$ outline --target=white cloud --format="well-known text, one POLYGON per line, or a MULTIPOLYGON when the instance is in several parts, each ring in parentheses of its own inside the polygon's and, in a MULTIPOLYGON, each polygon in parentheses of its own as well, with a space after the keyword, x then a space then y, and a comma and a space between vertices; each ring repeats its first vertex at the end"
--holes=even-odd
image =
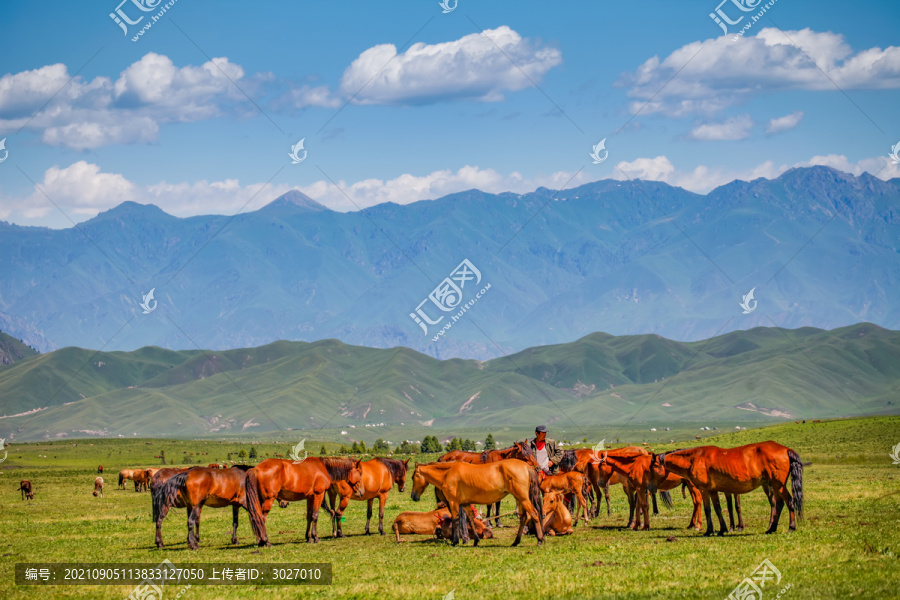
POLYGON ((126 68, 115 81, 101 75, 88 82, 79 76, 71 78, 65 65, 57 64, 0 77, 0 133, 15 131, 22 127, 40 133, 43 143, 81 150, 112 144, 145 143, 157 140, 160 124, 172 122, 186 122, 212 118, 238 110, 247 111, 249 102, 231 81, 240 81, 242 86, 253 88, 254 81, 246 81, 243 69, 224 58, 216 58, 199 66, 176 67, 168 57, 150 52, 126 68))
POLYGON ((696 126, 690 133, 688 137, 691 139, 709 141, 734 140, 741 140, 747 138, 749 135, 754 123, 749 115, 734 117, 728 119, 722 123, 707 123, 696 126))
POLYGON ((704 194, 715 188, 737 179, 747 181, 762 177, 769 179, 776 178, 789 169, 819 165, 831 167, 857 176, 867 172, 883 180, 900 177, 900 165, 893 165, 887 157, 874 157, 862 159, 854 163, 842 155, 813 156, 810 160, 789 164, 777 165, 770 160, 744 169, 729 169, 700 165, 689 171, 678 170, 665 155, 652 158, 639 158, 633 161, 623 161, 617 164, 612 178, 619 179, 641 179, 653 181, 659 181, 691 191, 704 194))
POLYGON ((617 85, 629 87, 628 95, 631 99, 630 112, 646 114, 657 112, 673 116, 680 116, 695 112, 711 113, 761 93, 796 89, 820 91, 836 91, 835 84, 843 90, 858 89, 897 89, 900 85, 900 47, 864 49, 854 53, 842 35, 829 32, 816 32, 809 29, 782 32, 775 28, 764 28, 755 36, 744 37, 733 43, 730 35, 691 43, 679 48, 661 60, 657 55, 648 59, 634 72, 622 76, 617 85))
POLYGON ((792 129, 797 126, 804 116, 804 112, 800 111, 796 111, 792 113, 779 118, 774 118, 770 120, 767 126, 766 131, 767 134, 771 134, 792 129))
POLYGON ((490 101, 502 100, 504 92, 524 89, 539 81, 548 70, 561 63, 561 52, 557 49, 544 46, 525 38, 507 26, 502 26, 495 29, 467 35, 457 40, 430 45, 418 42, 399 55, 394 44, 381 44, 365 50, 345 71, 340 82, 340 93, 347 98, 355 96, 354 102, 361 104, 423 104, 462 98, 490 101))

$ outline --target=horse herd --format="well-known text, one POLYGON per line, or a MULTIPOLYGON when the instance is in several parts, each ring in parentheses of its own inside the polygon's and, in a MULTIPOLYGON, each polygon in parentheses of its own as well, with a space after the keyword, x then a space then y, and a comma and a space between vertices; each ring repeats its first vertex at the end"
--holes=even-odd
MULTIPOLYGON (((629 529, 650 529, 650 501, 657 515, 656 493, 667 507, 673 506, 669 491, 681 486, 683 497, 689 491, 694 507, 688 528, 702 529, 701 504, 707 521, 706 536, 714 533, 710 504, 714 507, 720 526, 718 536, 734 529, 732 497, 738 514, 738 530, 743 529, 739 496, 762 486, 771 505, 768 533, 776 532, 784 505, 788 507, 792 532, 803 511, 803 466, 798 453, 773 441, 732 448, 704 446, 655 454, 639 446, 599 451, 588 449, 565 451, 558 475, 542 472, 531 449, 521 442, 505 449, 480 452, 451 451, 434 462, 413 465, 411 499, 419 501, 429 485, 433 486, 437 508, 427 512, 402 512, 391 527, 399 543, 401 534, 427 534, 449 539, 453 545, 493 537, 491 523, 500 528, 499 502, 509 494, 515 498, 518 521, 514 546, 519 544, 524 533, 535 534, 539 546, 546 535, 571 535, 579 517, 586 523, 597 516, 604 495, 609 516, 609 486, 621 484, 629 501, 629 529), (726 494, 731 527, 725 525, 718 493, 726 494), (475 505, 488 506, 482 518, 475 505)), ((132 479, 136 491, 150 488, 157 547, 163 548, 161 525, 171 508, 187 508, 188 547, 198 549, 200 541, 200 517, 203 507, 233 507, 232 544, 236 544, 239 508, 247 510, 257 545, 271 546, 266 526, 267 517, 276 500, 283 509, 291 502, 306 500, 306 542, 318 542, 318 515, 323 503, 330 516, 333 537, 343 537, 342 518, 350 500, 368 502, 365 534, 369 534, 375 499, 379 502, 378 532, 384 536, 384 509, 394 484, 401 493, 406 487, 409 462, 380 456, 366 461, 334 457, 309 457, 301 461, 267 459, 254 466, 247 465, 174 468, 124 469, 119 474, 119 488, 132 479)), ((32 484, 24 479, 20 487, 24 497, 33 498, 32 484)), ((103 478, 97 476, 93 495, 103 497, 103 478)))

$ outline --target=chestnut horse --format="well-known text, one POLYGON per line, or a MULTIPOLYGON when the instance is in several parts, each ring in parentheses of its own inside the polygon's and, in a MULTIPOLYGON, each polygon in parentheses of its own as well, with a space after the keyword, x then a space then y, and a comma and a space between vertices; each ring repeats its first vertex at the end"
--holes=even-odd
MULTIPOLYGON (((635 505, 634 518, 630 520, 627 527, 633 530, 640 528, 650 530, 648 491, 652 482, 653 491, 660 491, 664 504, 671 509, 673 505, 671 497, 668 491, 682 484, 683 480, 679 475, 671 474, 657 478, 651 478, 651 456, 645 452, 630 451, 628 452, 619 451, 614 454, 605 451, 600 461, 601 464, 607 464, 629 483, 630 487, 635 491, 635 505), (642 514, 645 519, 641 528, 641 518, 642 514)), ((699 492, 688 482, 694 504, 694 509, 689 527, 694 526, 699 518, 699 492)))
MULTIPOLYGON (((183 497, 178 493, 171 504, 164 505, 162 501, 162 496, 157 494, 157 490, 174 475, 188 471, 190 467, 182 468, 164 468, 160 469, 153 474, 150 480, 150 489, 152 501, 152 518, 156 525, 156 544, 159 549, 164 547, 161 535, 162 522, 166 517, 171 507, 182 508, 186 507, 183 497)), ((198 542, 199 540, 199 529, 198 531, 198 542)))
MULTIPOLYGON (((542 527, 543 508, 537 469, 521 460, 509 459, 487 464, 470 464, 462 462, 417 464, 413 474, 412 500, 419 501, 428 483, 440 489, 446 499, 453 522, 452 546, 458 545, 460 537, 466 537, 469 519, 476 519, 471 504, 493 504, 511 493, 516 500, 520 520, 516 538, 512 545, 516 546, 520 543, 523 531, 529 520, 535 523, 538 545, 542 544, 544 536, 542 527)), ((476 532, 473 544, 477 546, 479 539, 476 532)))
POLYGON ((766 534, 776 532, 783 506, 787 504, 790 516, 789 532, 796 530, 796 518, 802 518, 803 500, 803 463, 795 451, 773 441, 767 441, 734 448, 725 449, 714 446, 705 446, 662 453, 653 457, 651 468, 658 479, 672 473, 679 475, 701 491, 707 523, 706 537, 714 533, 710 507, 710 497, 720 523, 720 536, 728 531, 722 513, 718 493, 744 494, 762 486, 770 502, 770 524, 766 534), (791 493, 787 487, 788 476, 792 480, 791 493))
POLYGON ((465 462, 471 464, 482 464, 482 453, 459 450, 454 450, 444 454, 437 459, 437 462, 465 462))
MULTIPOLYGON (((248 465, 237 465, 225 470, 195 467, 171 476, 153 490, 153 501, 154 513, 158 515, 179 503, 187 509, 188 545, 191 550, 199 549, 200 522, 201 510, 205 505, 216 508, 229 506, 233 507, 233 525, 231 543, 237 544, 238 511, 240 507, 245 507, 245 485, 246 471, 252 467, 248 465)), ((157 527, 157 546, 163 548, 160 531, 157 527)))
POLYGON ((102 477, 95 477, 95 485, 93 493, 93 496, 97 498, 98 494, 102 499, 103 495, 103 491, 104 481, 102 477))
MULTIPOLYGON (((503 449, 487 450, 481 453, 481 464, 486 464, 507 459, 517 459, 523 461, 536 468, 540 467, 529 446, 521 442, 516 442, 512 446, 503 449)), ((488 505, 486 509, 486 518, 488 525, 490 525, 491 510, 493 506, 495 515, 500 515, 500 503, 499 501, 492 505, 488 505)), ((502 527, 499 517, 495 517, 495 526, 499 528, 502 527)))
POLYGON ((317 528, 318 512, 327 491, 337 481, 347 481, 360 498, 364 491, 359 484, 361 480, 360 462, 345 458, 309 457, 299 462, 282 459, 266 459, 247 472, 247 507, 258 546, 270 546, 265 525, 266 518, 275 500, 297 501, 307 499, 307 519, 306 542, 318 543, 317 528))
POLYGON ((131 469, 124 469, 119 472, 118 483, 118 489, 126 489, 126 485, 125 482, 133 478, 132 475, 135 470, 131 469))
MULTIPOLYGON (((362 477, 360 487, 365 491, 361 497, 352 498, 361 501, 367 501, 367 517, 365 531, 366 536, 370 534, 370 521, 372 516, 374 499, 378 498, 379 503, 379 519, 378 530, 381 535, 385 535, 383 527, 384 511, 388 494, 392 487, 396 483, 400 492, 404 492, 406 479, 408 459, 404 461, 383 457, 376 457, 368 461, 360 463, 362 477)), ((344 537, 341 524, 341 518, 353 494, 353 489, 346 481, 337 481, 329 488, 327 497, 326 508, 331 514, 333 529, 333 537, 344 537), (340 503, 336 506, 335 497, 340 495, 340 503)))
POLYGON ((28 480, 24 479, 20 481, 20 486, 19 490, 21 491, 23 500, 34 500, 34 493, 32 483, 28 480))
MULTIPOLYGON (((583 490, 586 479, 584 475, 577 471, 570 471, 553 475, 545 475, 542 471, 540 487, 543 493, 546 494, 553 492, 557 492, 562 495, 569 494, 573 494, 577 500, 580 506, 583 518, 585 524, 588 524, 587 508, 583 490)), ((574 518, 577 524, 577 513, 574 518)))
POLYGON ((103 467, 104 466, 100 465, 98 467, 98 474, 102 474, 103 472, 103 467))

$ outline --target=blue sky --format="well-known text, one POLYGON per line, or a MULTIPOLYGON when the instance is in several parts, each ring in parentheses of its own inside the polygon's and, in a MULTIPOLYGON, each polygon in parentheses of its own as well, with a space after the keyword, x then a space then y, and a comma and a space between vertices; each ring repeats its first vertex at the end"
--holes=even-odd
POLYGON ((736 42, 731 37, 766 3, 755 0, 728 0, 720 9, 732 19, 746 17, 725 35, 708 15, 720 5, 715 1, 621 3, 569 2, 558 5, 460 0, 455 10, 445 15, 436 0, 384 3, 270 2, 260 6, 245 3, 178 0, 135 43, 130 39, 166 2, 145 13, 129 0, 120 9, 132 20, 145 16, 125 34, 109 16, 120 5, 116 1, 87 4, 5 2, 0 9, 0 33, 7 49, 0 63, 0 136, 9 154, 0 165, 0 221, 65 228, 127 200, 156 204, 176 216, 255 210, 289 189, 298 189, 335 210, 351 210, 387 201, 406 203, 476 187, 488 191, 529 191, 541 185, 557 189, 603 178, 653 178, 702 193, 735 178, 774 177, 794 165, 825 164, 856 173, 867 171, 886 179, 900 174, 887 155, 900 138, 900 7, 890 2, 820 2, 813 4, 779 0, 736 42), (308 158, 293 165, 287 153, 303 137, 308 158), (609 158, 594 165, 588 153, 604 137, 609 158))

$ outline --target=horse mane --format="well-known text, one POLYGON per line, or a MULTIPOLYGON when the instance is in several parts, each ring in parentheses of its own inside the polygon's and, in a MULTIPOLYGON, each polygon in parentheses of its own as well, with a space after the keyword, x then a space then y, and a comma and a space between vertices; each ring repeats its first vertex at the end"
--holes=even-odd
POLYGON ((486 450, 482 452, 480 457, 481 463, 486 463, 487 460, 489 456, 490 450, 486 450))
MULTIPOLYGON (((533 453, 529 444, 528 443, 524 443, 519 447, 521 447, 523 454, 527 457, 529 456, 534 457, 534 453, 533 453)), ((515 443, 511 448, 516 447, 515 443)))
POLYGON ((254 465, 233 465, 233 466, 229 468, 234 468, 239 469, 243 471, 246 471, 254 467, 254 465))
POLYGON ((334 480, 346 480, 355 464, 353 460, 348 458, 332 457, 321 457, 319 459, 323 464, 330 477, 334 480))
POLYGON ((401 460, 384 457, 376 457, 376 460, 383 464, 389 471, 394 479, 400 479, 405 478, 406 466, 401 460))
POLYGON ((577 455, 575 449, 563 450, 563 458, 560 463, 560 467, 568 471, 574 469, 578 462, 577 455))

